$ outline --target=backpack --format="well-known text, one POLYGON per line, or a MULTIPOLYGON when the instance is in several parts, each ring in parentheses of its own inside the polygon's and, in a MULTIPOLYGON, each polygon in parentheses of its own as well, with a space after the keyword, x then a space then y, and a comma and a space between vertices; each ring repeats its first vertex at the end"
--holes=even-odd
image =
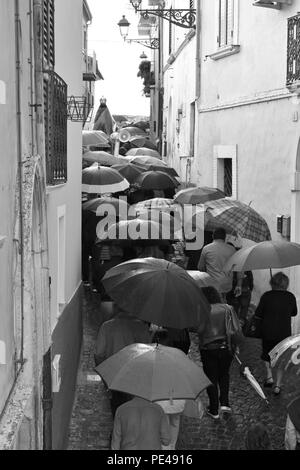
POLYGON ((227 304, 225 306, 226 310, 225 315, 225 324, 227 340, 227 344, 230 351, 234 350, 234 345, 235 341, 234 340, 238 338, 243 336, 239 320, 233 307, 227 304))

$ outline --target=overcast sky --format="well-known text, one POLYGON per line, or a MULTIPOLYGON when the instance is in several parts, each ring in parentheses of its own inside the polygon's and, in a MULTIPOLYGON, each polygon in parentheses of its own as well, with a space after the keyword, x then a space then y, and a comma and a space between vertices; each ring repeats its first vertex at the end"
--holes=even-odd
POLYGON ((93 17, 92 23, 89 27, 88 36, 89 52, 95 51, 97 56, 99 69, 105 80, 96 82, 96 92, 95 109, 97 109, 101 96, 107 97, 107 104, 109 109, 112 114, 118 114, 149 115, 150 99, 143 96, 143 80, 137 77, 138 67, 141 60, 139 57, 144 50, 151 60, 151 50, 144 47, 136 43, 124 43, 119 31, 117 24, 124 14, 130 23, 129 37, 138 39, 137 26, 139 15, 134 13, 134 9, 129 2, 129 0, 87 0, 93 17))

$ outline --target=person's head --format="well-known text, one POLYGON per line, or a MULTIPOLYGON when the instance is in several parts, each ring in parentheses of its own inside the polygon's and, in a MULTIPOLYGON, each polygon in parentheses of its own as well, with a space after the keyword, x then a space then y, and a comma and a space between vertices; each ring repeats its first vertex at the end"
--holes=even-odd
POLYGON ((220 303, 222 302, 220 294, 215 287, 211 286, 209 286, 201 288, 202 292, 209 303, 212 304, 220 303))
POLYGON ((213 240, 221 240, 225 241, 226 237, 226 230, 224 228, 220 227, 221 228, 216 228, 213 233, 213 240))
POLYGON ((250 426, 247 432, 245 443, 247 450, 271 450, 272 448, 270 438, 267 429, 265 425, 261 423, 257 423, 250 426))
POLYGON ((277 273, 271 277, 270 284, 273 290, 287 290, 287 289, 289 285, 289 279, 287 275, 286 276, 283 272, 279 272, 277 273))

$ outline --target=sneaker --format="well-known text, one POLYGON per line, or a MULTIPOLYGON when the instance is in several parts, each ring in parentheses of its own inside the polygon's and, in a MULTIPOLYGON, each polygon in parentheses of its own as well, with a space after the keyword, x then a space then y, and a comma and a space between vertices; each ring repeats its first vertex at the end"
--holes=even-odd
POLYGON ((215 419, 215 420, 220 418, 219 414, 214 414, 209 411, 209 408, 207 408, 206 411, 207 414, 214 419, 215 419))
POLYGON ((231 407, 227 406, 220 406, 220 411, 224 412, 225 413, 231 413, 232 411, 231 407))

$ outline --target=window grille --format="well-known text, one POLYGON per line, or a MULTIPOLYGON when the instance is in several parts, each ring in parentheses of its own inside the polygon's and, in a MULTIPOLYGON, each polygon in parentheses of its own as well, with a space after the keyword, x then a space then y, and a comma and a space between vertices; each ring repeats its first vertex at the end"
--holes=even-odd
POLYGON ((45 139, 46 161, 47 184, 52 185, 64 183, 67 179, 67 84, 55 72, 51 72, 44 81, 44 102, 45 124, 45 139))
POLYGON ((54 69, 55 61, 55 42, 54 27, 55 29, 54 22, 54 13, 55 9, 54 4, 54 0, 43 0, 43 53, 44 65, 43 63, 45 69, 54 69))
POLYGON ((289 88, 295 83, 299 82, 300 78, 300 16, 299 14, 288 19, 287 49, 287 78, 286 83, 289 88))
POLYGON ((226 196, 232 196, 232 159, 230 158, 226 158, 222 161, 224 161, 224 192, 226 196))
POLYGON ((219 0, 219 21, 218 44, 219 47, 224 47, 233 44, 234 26, 234 0, 219 0))

